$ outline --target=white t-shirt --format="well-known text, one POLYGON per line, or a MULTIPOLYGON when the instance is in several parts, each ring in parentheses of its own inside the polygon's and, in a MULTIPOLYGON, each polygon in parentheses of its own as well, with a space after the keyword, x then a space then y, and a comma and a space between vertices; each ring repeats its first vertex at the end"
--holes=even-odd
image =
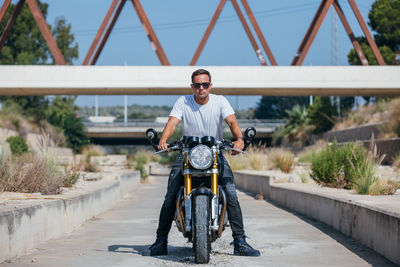
POLYGON ((179 98, 174 105, 170 115, 179 119, 182 123, 183 136, 195 136, 199 137, 208 136, 213 136, 216 140, 220 141, 223 139, 222 134, 222 123, 226 117, 234 113, 234 111, 225 97, 221 95, 209 94, 209 101, 202 106, 195 102, 194 95, 187 95, 179 98))

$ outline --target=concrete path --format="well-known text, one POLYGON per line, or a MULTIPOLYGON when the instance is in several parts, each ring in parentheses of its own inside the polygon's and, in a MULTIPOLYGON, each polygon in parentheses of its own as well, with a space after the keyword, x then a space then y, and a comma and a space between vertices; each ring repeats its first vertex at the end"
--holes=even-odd
MULTIPOLYGON (((169 240, 169 255, 160 257, 143 257, 139 253, 154 241, 159 212, 166 189, 167 177, 151 177, 151 182, 143 185, 111 210, 94 218, 72 233, 62 238, 50 241, 31 253, 7 263, 0 264, 0 266, 110 266, 182 266, 193 265, 194 261, 191 248, 191 244, 186 242, 174 226, 171 232, 169 240)), ((249 236, 248 241, 253 247, 261 250, 261 256, 253 258, 233 256, 233 246, 228 245, 232 241, 230 228, 226 229, 221 239, 212 245, 213 251, 211 257, 210 265, 219 266, 394 266, 380 255, 320 223, 308 219, 283 209, 263 200, 257 200, 243 192, 237 191, 243 211, 246 234, 249 236)))

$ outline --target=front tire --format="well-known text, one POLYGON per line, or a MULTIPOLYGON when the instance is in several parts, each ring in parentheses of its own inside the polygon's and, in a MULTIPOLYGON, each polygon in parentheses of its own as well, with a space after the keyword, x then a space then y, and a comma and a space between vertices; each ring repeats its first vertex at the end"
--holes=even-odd
POLYGON ((194 216, 193 225, 193 248, 195 256, 195 263, 208 263, 210 257, 211 245, 209 229, 210 208, 209 201, 209 196, 205 195, 195 195, 193 215, 194 216))

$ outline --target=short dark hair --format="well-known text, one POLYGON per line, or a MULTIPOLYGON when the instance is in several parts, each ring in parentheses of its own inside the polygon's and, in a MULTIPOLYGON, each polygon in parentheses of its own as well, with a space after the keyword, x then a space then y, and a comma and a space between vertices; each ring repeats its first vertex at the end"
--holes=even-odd
POLYGON ((208 75, 209 79, 209 82, 211 82, 211 74, 209 73, 210 72, 204 69, 199 69, 195 71, 192 74, 191 79, 193 83, 193 81, 195 76, 199 75, 204 74, 208 75))

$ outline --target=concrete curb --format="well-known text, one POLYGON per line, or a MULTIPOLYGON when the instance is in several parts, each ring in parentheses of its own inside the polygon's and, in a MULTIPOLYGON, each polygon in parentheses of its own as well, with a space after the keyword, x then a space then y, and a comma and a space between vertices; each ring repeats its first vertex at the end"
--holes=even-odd
POLYGON ((256 194, 260 194, 278 204, 326 224, 379 253, 396 264, 400 264, 400 212, 391 210, 387 210, 362 203, 359 196, 352 197, 332 194, 320 193, 301 185, 297 186, 294 184, 270 184, 270 176, 259 174, 253 172, 239 171, 234 173, 235 177, 235 181, 238 188, 256 194))
POLYGON ((84 222, 115 205, 117 201, 126 194, 136 188, 140 183, 140 173, 136 171, 126 173, 121 173, 117 174, 117 179, 108 182, 100 188, 96 188, 87 193, 76 194, 71 197, 66 196, 64 199, 44 200, 33 201, 35 204, 16 205, 13 210, 0 211, 0 263, 17 256, 20 256, 47 241, 61 236, 72 231, 84 222))

